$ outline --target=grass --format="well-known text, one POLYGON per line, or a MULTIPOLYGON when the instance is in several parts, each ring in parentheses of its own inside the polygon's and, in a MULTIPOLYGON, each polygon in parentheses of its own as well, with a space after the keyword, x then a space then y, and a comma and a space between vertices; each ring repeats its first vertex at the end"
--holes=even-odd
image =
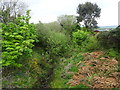
POLYGON ((53 75, 54 79, 51 83, 50 86, 51 84, 51 88, 66 88, 65 81, 66 83, 66 79, 61 78, 61 70, 55 70, 55 71, 54 75, 55 73, 54 77, 53 75))
MULTIPOLYGON (((74 52, 74 55, 72 52, 72 56, 68 58, 63 58, 63 61, 60 61, 59 66, 58 66, 55 68, 52 82, 50 84, 52 89, 53 88, 69 88, 69 85, 67 85, 68 81, 72 78, 73 74, 73 73, 78 71, 78 66, 75 64, 78 64, 82 59, 83 61, 83 55, 82 57, 81 53, 74 52)), ((83 87, 84 89, 84 86, 80 85, 82 86, 77 86, 79 87, 83 87)), ((77 88, 76 86, 75 88, 77 88)))
POLYGON ((66 79, 62 78, 61 79, 61 75, 63 71, 63 67, 62 63, 63 65, 62 60, 59 64, 59 66, 55 68, 54 73, 52 77, 53 79, 51 83, 50 82, 51 88, 67 88, 65 84, 66 84, 66 79))
MULTIPOLYGON (((90 88, 88 86, 85 86, 86 85, 80 84, 81 85, 74 86, 70 88, 81 88, 81 90, 83 90, 83 88, 90 88)), ((80 90, 80 89, 79 90, 80 90)))

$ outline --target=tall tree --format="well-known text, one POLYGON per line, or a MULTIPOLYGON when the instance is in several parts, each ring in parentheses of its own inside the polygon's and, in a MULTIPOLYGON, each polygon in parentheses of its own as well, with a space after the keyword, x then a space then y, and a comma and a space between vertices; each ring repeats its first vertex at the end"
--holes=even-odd
POLYGON ((96 28, 98 23, 97 24, 96 18, 100 17, 101 9, 99 8, 97 4, 94 4, 90 2, 86 2, 85 4, 79 4, 77 10, 77 12, 79 16, 77 16, 77 22, 80 23, 78 22, 83 22, 85 26, 85 27, 92 28, 96 28))
POLYGON ((4 23, 11 22, 9 21, 14 21, 16 17, 23 15, 24 15, 26 10, 27 10, 27 6, 24 2, 17 0, 1 0, 0 3, 0 21, 4 23))

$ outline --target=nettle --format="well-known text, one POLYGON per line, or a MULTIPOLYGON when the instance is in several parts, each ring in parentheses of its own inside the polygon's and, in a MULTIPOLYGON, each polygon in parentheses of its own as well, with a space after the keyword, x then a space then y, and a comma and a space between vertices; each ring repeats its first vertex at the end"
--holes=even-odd
POLYGON ((26 15, 21 17, 19 17, 17 18, 15 23, 11 22, 10 22, 7 24, 2 24, 2 66, 21 66, 21 64, 17 63, 18 60, 20 56, 25 54, 26 55, 31 55, 33 45, 33 41, 34 42, 38 39, 36 39, 37 37, 35 33, 35 29, 34 25, 29 23, 29 19, 31 18, 29 15, 30 11, 31 10, 27 11, 26 15))

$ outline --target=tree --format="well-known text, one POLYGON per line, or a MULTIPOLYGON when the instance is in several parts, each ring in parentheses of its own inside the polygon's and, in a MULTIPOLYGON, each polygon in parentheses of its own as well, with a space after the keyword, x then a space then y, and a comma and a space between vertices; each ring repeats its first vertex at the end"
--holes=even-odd
POLYGON ((66 33, 70 33, 74 27, 75 27, 77 23, 76 18, 76 16, 72 15, 61 15, 63 16, 59 16, 58 19, 59 24, 68 32, 66 33))
POLYGON ((17 0, 1 0, 0 3, 0 21, 3 23, 7 23, 11 21, 13 22, 14 21, 16 17, 20 17, 21 15, 25 15, 26 9, 27 11, 27 6, 24 2, 17 0))
POLYGON ((100 17, 101 10, 98 6, 97 4, 92 4, 91 2, 87 2, 84 4, 79 4, 77 10, 77 14, 78 12, 79 16, 77 16, 77 21, 78 23, 83 21, 83 22, 85 26, 85 27, 90 28, 96 28, 98 23, 97 22, 95 19, 99 17, 100 17))

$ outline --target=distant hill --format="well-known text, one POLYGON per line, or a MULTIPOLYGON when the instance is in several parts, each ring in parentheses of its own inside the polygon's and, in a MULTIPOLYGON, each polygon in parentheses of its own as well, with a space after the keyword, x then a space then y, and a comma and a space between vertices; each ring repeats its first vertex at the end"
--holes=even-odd
POLYGON ((98 26, 100 27, 96 29, 99 31, 107 31, 115 29, 117 26, 118 25, 114 25, 112 26, 98 26))
POLYGON ((98 26, 101 28, 116 28, 117 26, 118 25, 115 25, 111 26, 98 26))

